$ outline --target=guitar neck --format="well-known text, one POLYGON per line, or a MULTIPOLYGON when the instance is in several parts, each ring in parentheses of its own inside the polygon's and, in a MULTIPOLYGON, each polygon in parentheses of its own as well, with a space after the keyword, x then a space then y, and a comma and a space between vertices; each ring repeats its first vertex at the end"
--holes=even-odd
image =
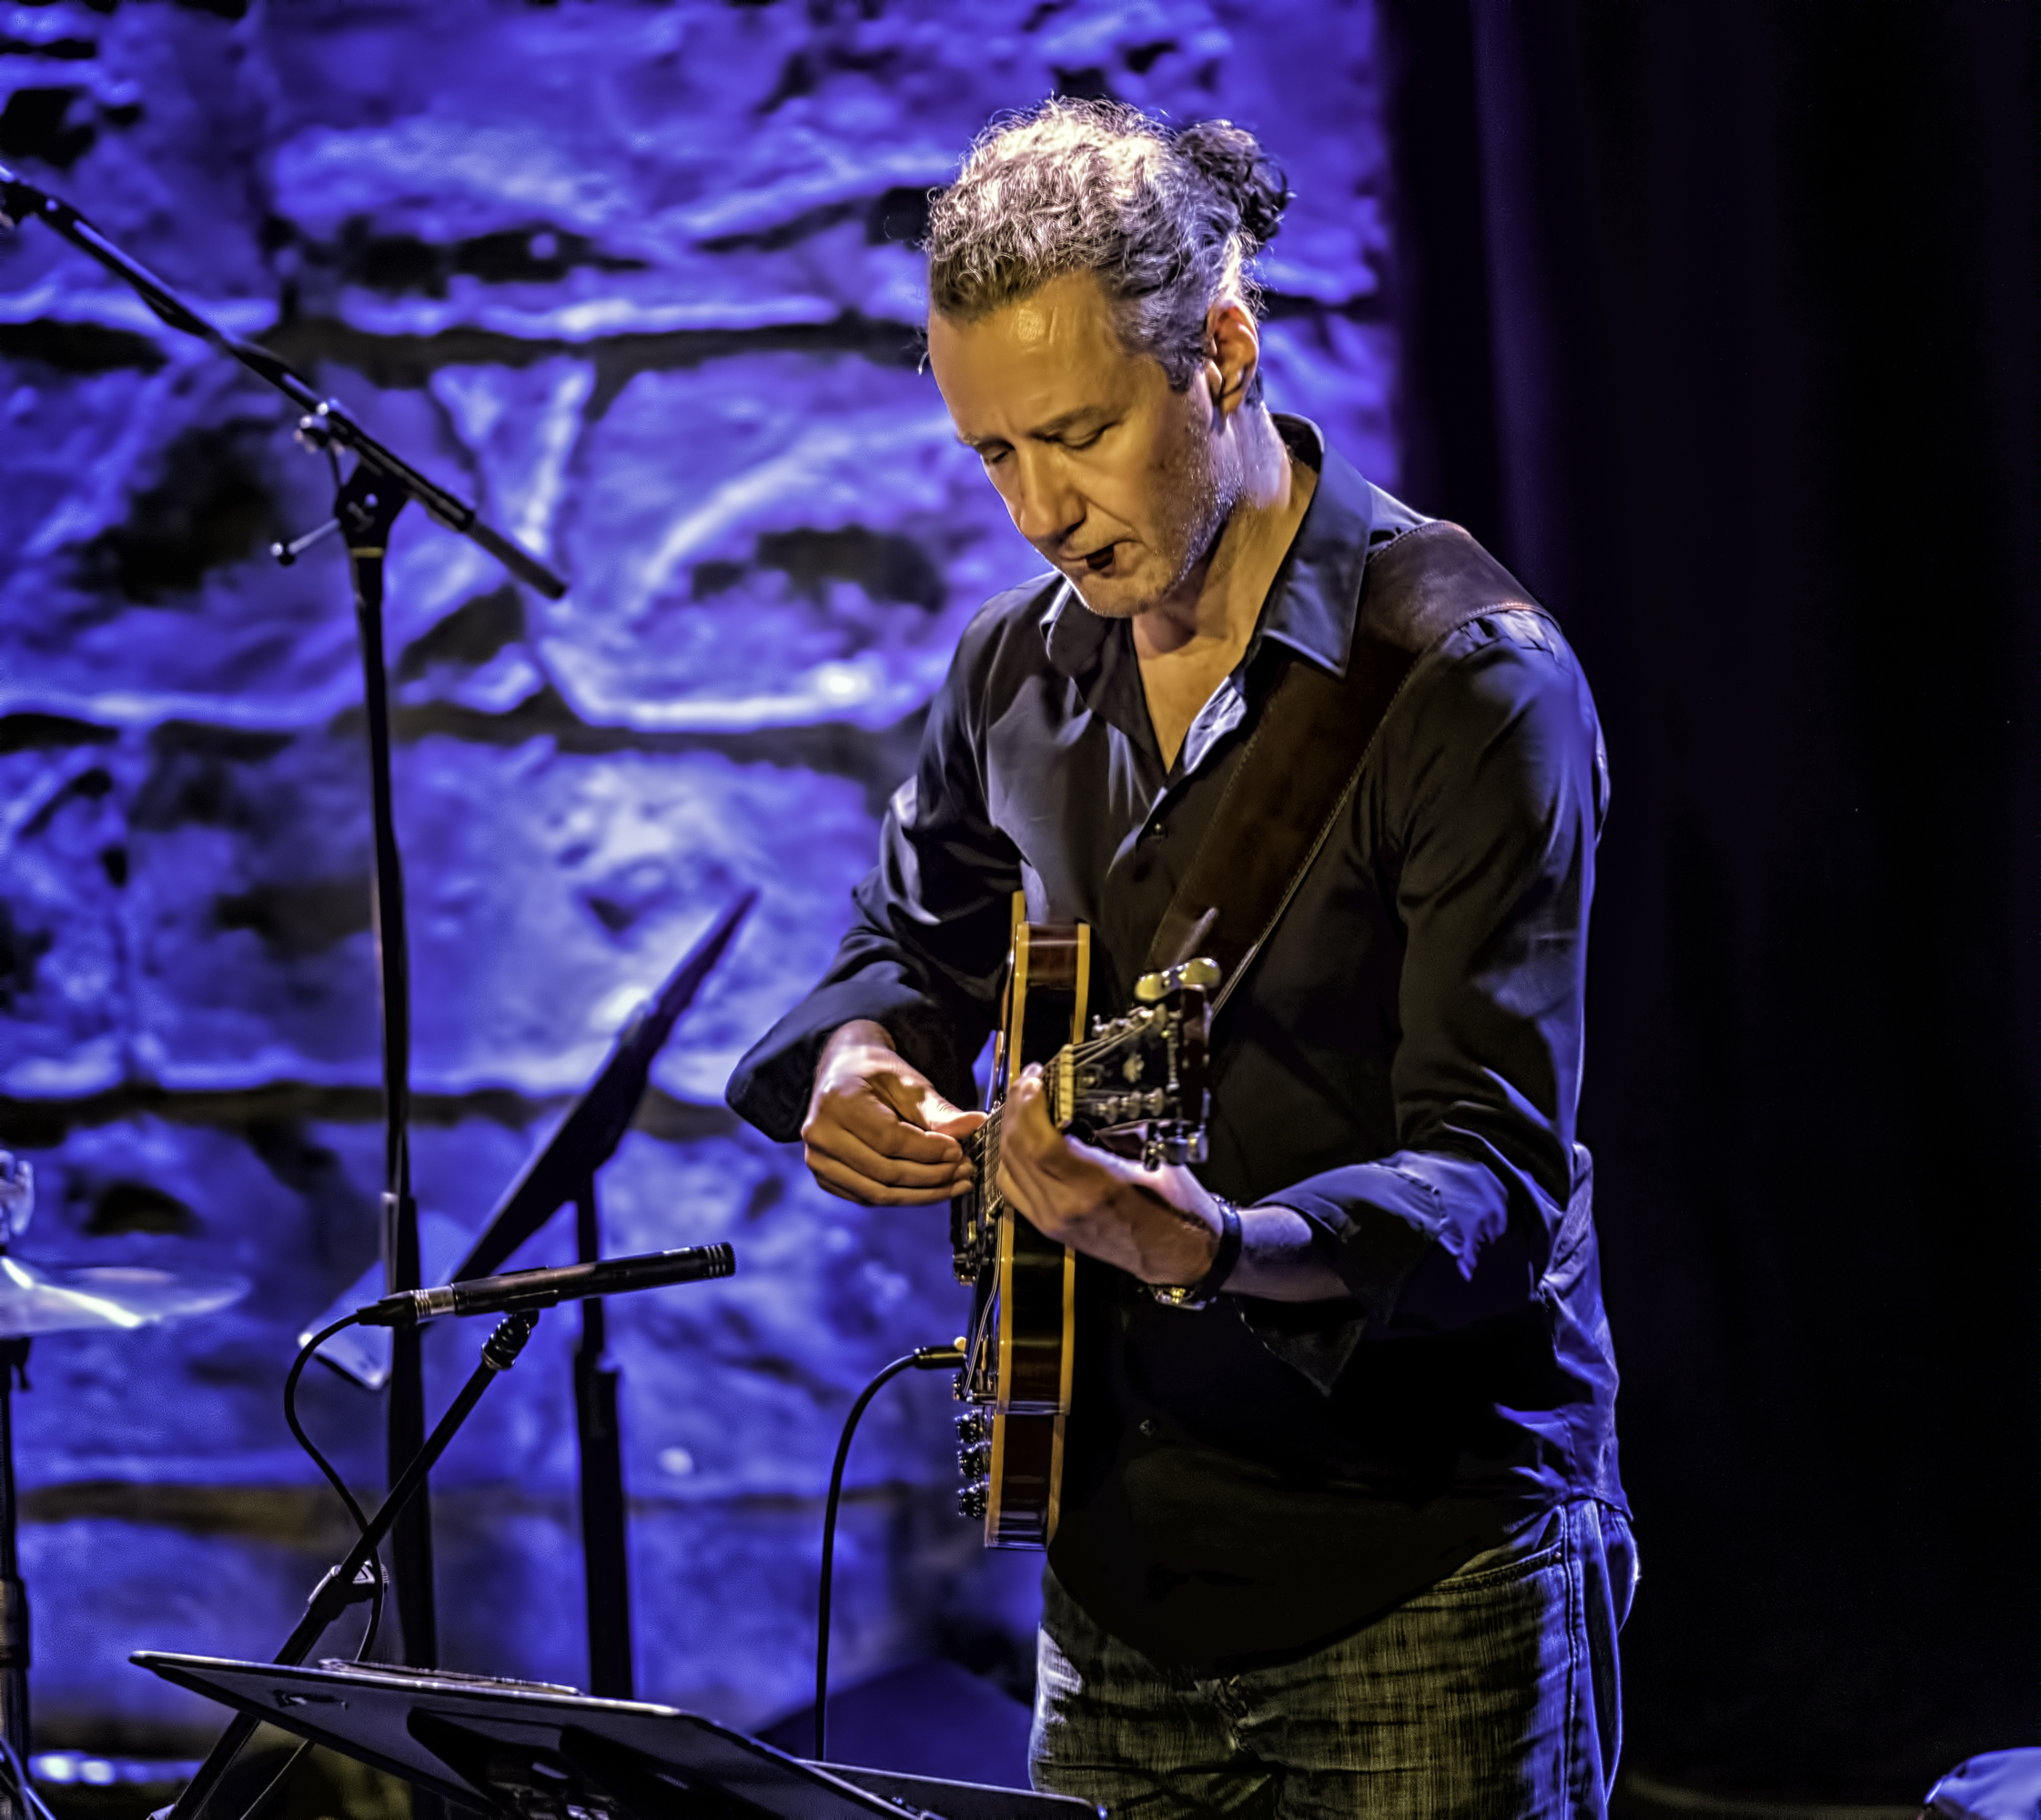
MULTIPOLYGON (((974 1164, 974 1181, 981 1204, 988 1212, 995 1213, 1005 1205, 996 1187, 1001 1127, 1005 1106, 1003 1101, 990 1108, 983 1124, 965 1138, 963 1147, 974 1164)), ((1070 1077, 1072 1059, 1077 1045, 1067 1045, 1042 1065, 1041 1076, 1046 1110, 1052 1122, 1060 1128, 1066 1122, 1064 1101, 1070 1077)))
POLYGON ((1039 1062, 1045 1108, 1054 1127, 1130 1157, 1138 1154, 1147 1168, 1204 1160, 1207 1105, 1205 1051, 1209 1015, 1206 991, 1218 978, 1211 963, 1198 959, 1144 978, 1137 986, 1137 1003, 1111 1021, 1095 1018, 1086 1036, 1081 1018, 1088 983, 1088 929, 1077 925, 1074 934, 1017 922, 985 1120, 964 1143, 972 1166, 970 1186, 952 1202, 951 1234, 955 1269, 961 1282, 980 1282, 998 1247, 1005 1205, 998 1190, 999 1149, 1011 1085, 1022 1067, 1039 1062))

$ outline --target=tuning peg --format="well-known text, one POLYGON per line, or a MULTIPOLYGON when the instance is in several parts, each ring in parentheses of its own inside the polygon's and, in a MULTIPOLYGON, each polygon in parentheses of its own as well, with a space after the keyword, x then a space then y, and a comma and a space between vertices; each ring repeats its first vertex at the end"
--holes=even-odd
POLYGON ((1142 1003, 1156 1003, 1174 991, 1186 986, 1210 989, 1218 986, 1222 977, 1219 966, 1208 958, 1196 957, 1163 970, 1144 975, 1135 984, 1135 997, 1142 1003))

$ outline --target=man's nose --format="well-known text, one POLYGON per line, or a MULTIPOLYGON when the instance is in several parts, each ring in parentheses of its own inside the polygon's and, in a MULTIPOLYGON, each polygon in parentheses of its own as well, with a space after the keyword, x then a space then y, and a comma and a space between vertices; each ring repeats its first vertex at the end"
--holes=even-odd
POLYGON ((1020 534, 1046 553, 1058 551, 1083 520, 1086 507, 1055 461, 1033 455, 1015 461, 1015 483, 1007 499, 1010 514, 1020 534))

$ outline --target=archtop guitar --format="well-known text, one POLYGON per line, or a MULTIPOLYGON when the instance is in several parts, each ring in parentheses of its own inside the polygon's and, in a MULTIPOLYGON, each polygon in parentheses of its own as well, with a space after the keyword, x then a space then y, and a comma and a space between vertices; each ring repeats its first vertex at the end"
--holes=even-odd
POLYGON ((964 1143, 972 1168, 971 1186, 952 1202, 952 1239, 957 1279, 974 1287, 973 1316, 956 1395, 972 1407, 957 1420, 962 1512, 984 1521, 986 1547, 1045 1549, 1057 1524, 1065 1426, 1073 1377, 1076 1255, 1044 1236, 1004 1201, 997 1188, 1001 1110, 1015 1078, 1029 1064, 1041 1063, 1047 1111, 1056 1126, 1075 1137, 1141 1157, 1146 1167, 1203 1161, 1207 1103, 1206 1064, 1209 991, 1219 983, 1217 966, 1199 958, 1141 977, 1133 1010, 1085 1030, 1090 983, 1090 930, 1084 925, 1030 924, 1018 893, 985 1124, 964 1143))

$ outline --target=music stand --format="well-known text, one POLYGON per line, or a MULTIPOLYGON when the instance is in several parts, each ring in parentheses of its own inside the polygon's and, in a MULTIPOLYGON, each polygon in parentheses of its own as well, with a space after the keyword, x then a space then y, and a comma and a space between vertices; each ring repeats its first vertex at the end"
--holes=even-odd
MULTIPOLYGON (((594 1179, 622 1140, 646 1089, 652 1063, 758 899, 756 888, 747 888, 721 914, 618 1034, 609 1055, 547 1143, 525 1165, 447 1281, 492 1274, 565 1203, 575 1204, 578 1262, 596 1262, 601 1254, 594 1179)), ((603 1302, 592 1297, 581 1302, 581 1324, 574 1366, 591 1688, 599 1694, 628 1699, 633 1685, 626 1544, 626 1509, 618 1410, 619 1372, 607 1357, 603 1302)), ((379 1389, 389 1375, 389 1340, 382 1329, 356 1329, 331 1340, 320 1355, 330 1366, 369 1389, 379 1389)), ((372 1296, 359 1283, 300 1337, 299 1340, 372 1296)))
MULTIPOLYGON (((566 1202, 576 1205, 577 1261, 594 1262, 601 1257, 595 1177, 621 1144, 647 1087, 652 1063, 758 899, 756 888, 748 888, 728 907, 620 1034, 605 1062, 545 1147, 532 1158, 503 1198, 450 1279, 491 1275, 566 1202)), ((591 1688, 598 1694, 628 1700, 633 1690, 621 1438, 618 1417, 619 1371, 607 1357, 605 1315, 601 1298, 583 1299, 574 1374, 581 1475, 581 1511, 591 1688)))
POLYGON ((1077 1799, 797 1760, 743 1733, 672 1707, 593 1698, 564 1687, 370 1664, 330 1663, 311 1669, 145 1651, 129 1659, 163 1678, 462 1805, 527 1820, 562 1820, 574 1812, 631 1820, 664 1820, 689 1813, 759 1813, 799 1820, 1102 1820, 1103 1810, 1077 1799))

